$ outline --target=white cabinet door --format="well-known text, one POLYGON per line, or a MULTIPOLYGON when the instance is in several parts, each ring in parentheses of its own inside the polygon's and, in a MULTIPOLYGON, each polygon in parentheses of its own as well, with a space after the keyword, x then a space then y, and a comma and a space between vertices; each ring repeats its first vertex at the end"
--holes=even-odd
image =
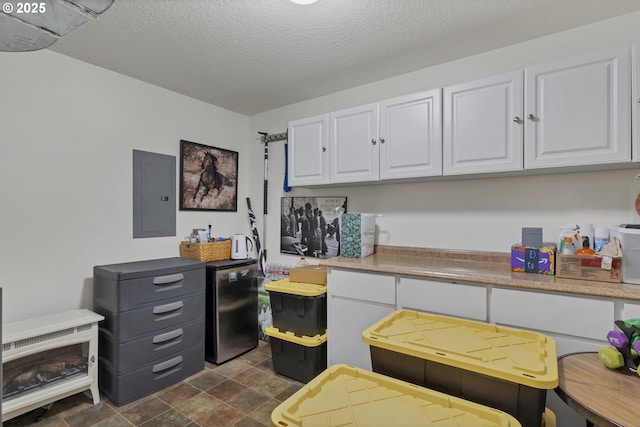
POLYGON ((614 302, 610 300, 604 300, 589 298, 529 291, 521 291, 497 288, 492 290, 490 305, 491 309, 490 318, 491 322, 541 331, 597 340, 605 340, 608 332, 613 328, 614 316, 614 302))
POLYGON ((372 369, 369 345, 362 341, 362 332, 381 319, 393 312, 396 307, 362 301, 346 299, 333 295, 328 302, 330 309, 327 321, 328 335, 328 366, 339 363, 350 364, 370 371, 372 369))
POLYGON ((443 95, 444 110, 443 139, 443 175, 454 175, 476 173, 514 171, 523 169, 523 79, 521 70, 444 88, 443 95))
POLYGON ((533 67, 525 70, 525 162, 525 169, 590 165, 631 161, 631 137, 630 104, 631 85, 629 47, 624 47, 533 67))
POLYGON ((379 136, 380 162, 380 180, 391 179, 437 176, 442 175, 442 136, 441 113, 441 89, 437 89, 395 98, 379 102, 380 126, 379 136))
POLYGON ((378 117, 378 104, 374 103, 330 113, 330 165, 329 170, 331 183, 341 183, 375 181, 379 179, 378 117))
POLYGON ((290 186, 324 184, 328 183, 329 175, 327 146, 328 148, 329 114, 324 114, 318 116, 292 121, 288 125, 288 182, 290 186))
POLYGON ((488 318, 487 313, 487 288, 483 285, 470 285, 419 279, 401 276, 398 289, 398 309, 408 309, 424 311, 486 322, 488 318))
POLYGON ((362 332, 395 310, 396 306, 395 276, 329 268, 327 276, 327 321, 328 339, 327 343, 328 365, 339 363, 345 363, 371 370, 371 363, 369 346, 362 341, 362 332))

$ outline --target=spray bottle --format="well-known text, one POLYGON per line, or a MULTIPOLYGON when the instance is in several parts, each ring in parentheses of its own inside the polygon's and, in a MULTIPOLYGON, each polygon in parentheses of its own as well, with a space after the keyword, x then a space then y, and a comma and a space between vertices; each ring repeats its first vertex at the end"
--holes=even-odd
POLYGON ((561 231, 558 242, 558 246, 557 253, 560 254, 567 252, 565 246, 565 238, 567 237, 571 238, 572 248, 574 253, 578 243, 578 237, 579 229, 578 225, 572 224, 574 225, 562 226, 560 227, 561 231))

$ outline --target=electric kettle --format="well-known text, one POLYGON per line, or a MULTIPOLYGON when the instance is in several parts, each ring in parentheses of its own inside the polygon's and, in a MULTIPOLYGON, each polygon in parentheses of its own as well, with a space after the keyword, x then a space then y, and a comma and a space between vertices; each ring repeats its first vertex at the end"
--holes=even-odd
POLYGON ((234 234, 231 238, 232 242, 231 255, 231 259, 236 260, 249 258, 249 254, 248 243, 251 244, 251 250, 253 250, 253 242, 249 236, 242 234, 234 234))

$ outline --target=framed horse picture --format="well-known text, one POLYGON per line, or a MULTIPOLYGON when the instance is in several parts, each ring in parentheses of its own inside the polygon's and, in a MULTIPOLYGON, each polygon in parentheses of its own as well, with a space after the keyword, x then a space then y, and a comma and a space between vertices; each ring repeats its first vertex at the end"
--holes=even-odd
POLYGON ((184 140, 180 140, 180 210, 237 211, 238 152, 222 149, 184 140))

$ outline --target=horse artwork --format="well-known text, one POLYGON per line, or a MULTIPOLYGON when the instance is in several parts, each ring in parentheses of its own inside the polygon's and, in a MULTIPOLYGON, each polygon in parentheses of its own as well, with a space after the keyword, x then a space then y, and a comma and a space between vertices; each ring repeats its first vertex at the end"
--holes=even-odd
POLYGON ((212 210, 237 211, 237 187, 238 165, 238 153, 233 151, 208 146, 192 142, 181 140, 180 195, 180 210, 212 210))

